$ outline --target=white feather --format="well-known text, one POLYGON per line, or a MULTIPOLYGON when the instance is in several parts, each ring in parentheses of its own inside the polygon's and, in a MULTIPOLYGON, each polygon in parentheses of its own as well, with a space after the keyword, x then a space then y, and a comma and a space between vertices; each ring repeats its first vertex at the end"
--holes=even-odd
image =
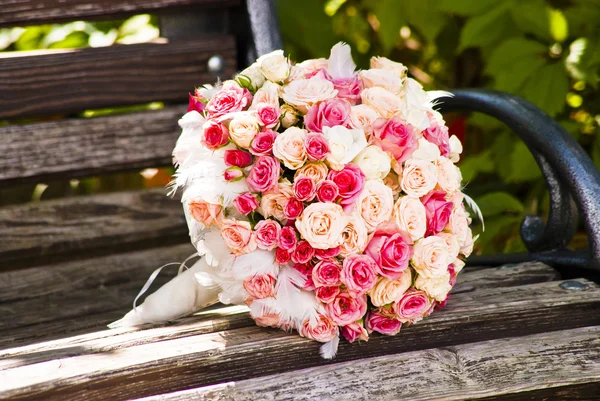
POLYGON ((275 297, 280 308, 280 322, 284 325, 292 325, 292 327, 300 327, 303 321, 307 318, 317 318, 317 312, 320 304, 316 299, 313 294, 300 289, 296 284, 304 281, 301 274, 290 266, 283 266, 278 277, 275 292, 275 297))
POLYGON ((450 97, 454 97, 454 94, 450 92, 446 91, 439 90, 435 90, 433 91, 428 91, 426 92, 430 102, 432 102, 437 99, 441 98, 450 97))
POLYGON ((274 253, 271 251, 257 249, 253 252, 244 255, 238 256, 232 261, 230 273, 232 277, 242 281, 255 275, 270 274, 275 277, 278 276, 280 265, 276 263, 274 253))
POLYGON ((320 355, 325 359, 333 359, 336 355, 338 350, 339 342, 339 335, 336 335, 332 340, 324 344, 320 347, 320 355))
POLYGON ((332 47, 328 63, 327 71, 332 78, 351 78, 354 74, 356 66, 352 58, 350 46, 342 41, 332 47))
POLYGON ((477 216, 482 225, 482 231, 485 231, 485 227, 484 220, 482 213, 480 209, 474 200, 466 194, 463 193, 464 199, 467 204, 471 209, 477 216))

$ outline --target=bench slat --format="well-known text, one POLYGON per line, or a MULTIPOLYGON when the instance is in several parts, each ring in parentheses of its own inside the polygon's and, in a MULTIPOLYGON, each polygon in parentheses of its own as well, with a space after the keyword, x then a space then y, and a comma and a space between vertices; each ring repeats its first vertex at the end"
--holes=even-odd
POLYGON ((189 241, 182 208, 180 202, 166 197, 164 188, 77 197, 12 206, 0 209, 0 271, 26 266, 48 264, 67 259, 86 258, 118 252, 184 243, 189 241))
POLYGON ((2 56, 0 64, 0 118, 7 118, 71 113, 88 109, 145 103, 154 101, 187 102, 187 94, 197 86, 216 81, 216 77, 208 72, 207 60, 217 54, 223 56, 225 67, 221 77, 229 77, 236 72, 236 54, 234 37, 230 35, 219 35, 201 39, 168 43, 149 43, 95 48, 64 50, 49 50, 45 54, 28 56, 20 53, 16 57, 2 56))
POLYGON ((239 4, 240 0, 128 0, 124 1, 102 0, 4 0, 0 9, 0 27, 5 26, 30 25, 44 23, 53 23, 57 22, 101 17, 105 19, 125 16, 137 13, 150 12, 164 8, 190 6, 215 7, 227 7, 239 4))
POLYGON ((492 399, 497 400, 518 399, 541 399, 522 392, 540 390, 549 399, 587 399, 597 399, 600 385, 600 326, 562 331, 419 351, 324 366, 209 387, 144 398, 145 401, 175 401, 197 399, 208 401, 223 399, 241 401, 276 399, 281 400, 329 400, 374 399, 382 401, 411 400, 437 400, 492 399), (521 395, 512 399, 511 395, 521 395))
POLYGON ((119 171, 171 165, 171 151, 180 132, 177 121, 185 113, 187 108, 183 106, 172 106, 159 110, 93 118, 66 119, 57 121, 0 127, 0 152, 3 156, 0 160, 0 184, 7 186, 15 182, 22 183, 26 181, 40 182, 46 179, 80 177, 119 171))
MULTIPOLYGON (((124 334, 116 331, 114 337, 78 343, 69 348, 69 357, 61 357, 60 351, 30 351, 33 356, 11 355, 11 350, 0 352, 2 363, 12 366, 0 372, 0 391, 4 390, 3 395, 15 400, 34 396, 48 400, 85 397, 90 400, 109 398, 119 400, 256 377, 327 364, 318 354, 318 344, 289 333, 252 326, 250 327, 199 335, 189 332, 183 337, 158 331, 150 338, 144 338, 145 331, 124 334), (157 379, 169 377, 168 381, 157 379)), ((558 282, 551 282, 458 294, 452 297, 446 310, 435 314, 425 321, 403 329, 401 335, 393 337, 373 336, 367 346, 358 346, 342 342, 336 362, 341 362, 408 351, 460 344, 476 339, 480 341, 600 324, 600 288, 589 281, 579 280, 589 287, 587 291, 571 291, 561 288, 558 282)))

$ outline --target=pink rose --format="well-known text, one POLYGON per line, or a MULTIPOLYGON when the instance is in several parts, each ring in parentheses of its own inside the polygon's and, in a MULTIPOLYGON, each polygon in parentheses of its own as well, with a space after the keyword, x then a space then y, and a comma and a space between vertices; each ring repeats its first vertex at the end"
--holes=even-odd
MULTIPOLYGON (((261 315, 255 315, 251 312, 255 309, 251 307, 254 300, 250 305, 250 314, 252 318, 258 326, 265 327, 278 327, 279 325, 280 317, 278 313, 267 308, 265 308, 261 315)), ((262 310, 264 308, 257 308, 258 310, 262 310)))
POLYGON ((272 155, 272 150, 274 141, 277 136, 276 132, 270 129, 268 129, 258 133, 252 142, 249 150, 252 155, 259 156, 267 156, 272 155))
POLYGON ((373 124, 373 141, 385 151, 391 153, 398 162, 402 162, 410 158, 413 152, 417 147, 418 143, 416 133, 414 128, 406 123, 398 117, 393 117, 389 120, 381 119, 377 119, 373 124))
POLYGON ((230 167, 224 171, 224 179, 227 181, 237 181, 241 180, 244 176, 244 174, 241 168, 237 167, 230 167))
POLYGON ((257 197, 253 194, 249 192, 240 195, 234 199, 233 203, 237 210, 240 214, 247 215, 252 212, 258 207, 259 203, 257 197))
POLYGON ((294 180, 293 188, 294 194, 297 199, 304 202, 308 202, 313 200, 315 196, 316 192, 316 186, 314 182, 311 178, 305 176, 301 176, 294 180))
POLYGON ((339 263, 334 259, 328 260, 323 260, 317 263, 314 267, 312 271, 312 275, 313 281, 316 287, 327 286, 339 286, 341 283, 341 267, 339 263))
POLYGON ((304 209, 304 204, 299 199, 291 197, 293 198, 288 199, 283 211, 284 215, 287 219, 295 219, 302 214, 302 212, 304 209))
POLYGON ((317 187, 316 195, 319 202, 333 202, 339 195, 339 191, 338 187, 334 181, 330 180, 321 181, 317 187))
POLYGON ((445 200, 446 194, 442 191, 433 191, 420 198, 425 207, 427 220, 427 229, 425 235, 426 236, 436 235, 444 229, 448 223, 453 209, 453 203, 445 200))
POLYGON ((322 128, 326 126, 331 127, 341 125, 346 126, 349 114, 350 116, 351 105, 347 100, 334 98, 316 105, 309 108, 307 113, 304 118, 304 122, 307 129, 312 132, 322 132, 322 128))
POLYGON ((334 84, 334 88, 338 91, 337 97, 344 99, 348 101, 353 105, 357 104, 360 99, 361 87, 361 82, 356 73, 355 75, 349 78, 338 78, 330 80, 334 84))
POLYGON ((365 175, 359 167, 349 162, 343 169, 339 171, 331 170, 328 175, 328 179, 334 182, 338 188, 339 196, 341 200, 340 204, 344 207, 352 206, 355 201, 363 190, 365 182, 365 175))
POLYGON ((287 226, 282 228, 279 235, 278 246, 282 249, 287 251, 291 251, 296 248, 297 242, 297 238, 295 229, 291 226, 287 226))
POLYGON ((253 299, 261 299, 270 297, 274 297, 275 293, 275 279, 272 275, 268 274, 264 274, 260 275, 255 275, 248 279, 244 280, 243 284, 244 288, 253 299))
POLYGON ((216 93, 208 103, 206 107, 209 116, 214 117, 218 117, 233 112, 241 111, 247 108, 250 104, 252 99, 252 95, 246 88, 242 88, 237 84, 232 82, 216 93))
POLYGON ((249 222, 243 221, 238 221, 233 219, 231 220, 224 220, 221 229, 221 235, 225 243, 230 249, 234 255, 242 255, 256 250, 257 244, 249 222))
POLYGON ((201 142, 210 150, 216 150, 221 147, 228 143, 229 139, 229 132, 226 126, 213 120, 208 120, 203 126, 203 130, 201 142))
POLYGON ((291 251, 286 250, 281 248, 277 248, 275 254, 275 258, 277 263, 280 264, 284 264, 288 263, 291 259, 291 251))
POLYGON ((314 161, 321 161, 325 159, 330 151, 328 142, 324 135, 320 133, 312 132, 306 135, 305 146, 307 154, 309 160, 314 161))
POLYGON ((307 291, 312 291, 316 290, 313 280, 311 275, 308 275, 306 278, 303 288, 304 289, 307 291))
POLYGON ((358 255, 354 254, 348 256, 344 259, 341 274, 341 281, 347 288, 351 292, 359 294, 365 293, 373 287, 377 279, 376 271, 377 269, 377 264, 369 255, 363 254, 358 255))
POLYGON ((414 323, 420 320, 427 315, 430 310, 431 305, 430 301, 425 292, 412 289, 406 292, 401 299, 394 304, 394 311, 398 318, 403 323, 414 323))
POLYGON ((207 226, 211 225, 218 222, 223 219, 222 209, 221 205, 208 203, 202 200, 192 200, 188 205, 190 212, 193 218, 197 221, 207 226))
MULTIPOLYGON (((314 265, 311 260, 307 262, 303 263, 296 263, 293 265, 294 269, 298 271, 305 277, 311 277, 311 276, 313 268, 314 270, 314 265)), ((311 282, 312 282, 312 278, 311 278, 311 282)))
POLYGON ((225 150, 224 157, 225 164, 229 166, 233 166, 242 168, 247 166, 252 163, 252 156, 250 153, 240 150, 234 149, 225 150))
POLYGON ((256 159, 247 178, 247 182, 250 189, 256 192, 266 192, 276 188, 281 172, 281 166, 279 162, 276 158, 269 156, 261 156, 256 159))
POLYGON ((446 157, 450 157, 450 145, 448 128, 444 125, 439 123, 435 118, 430 118, 430 124, 428 128, 423 132, 424 137, 430 142, 438 146, 439 149, 442 156, 446 157))
POLYGON ((448 267, 448 271, 450 275, 450 284, 453 288, 456 283, 458 272, 457 272, 455 267, 454 264, 450 264, 448 267))
POLYGON ((356 322, 343 326, 342 325, 341 330, 342 335, 351 343, 357 340, 362 341, 368 341, 368 334, 362 323, 356 322))
POLYGON ((291 257, 293 262, 298 263, 306 263, 310 261, 314 255, 314 250, 307 241, 300 241, 295 249, 292 253, 291 257))
POLYGON ((269 128, 273 128, 279 123, 280 111, 279 107, 268 103, 260 103, 256 110, 256 114, 260 123, 264 127, 269 128))
POLYGON ((326 305, 326 310, 329 316, 333 321, 335 323, 339 325, 348 325, 360 319, 366 312, 367 306, 366 295, 360 295, 354 298, 349 292, 341 292, 334 300, 334 301, 326 305))
POLYGON ((381 313, 377 312, 370 312, 366 320, 366 328, 368 333, 376 332, 387 335, 395 335, 399 333, 401 328, 402 324, 399 320, 388 317, 381 313))
POLYGON ((259 221, 254 228, 256 240, 258 248, 266 250, 272 250, 276 247, 279 238, 279 234, 281 230, 281 226, 276 221, 269 219, 259 221))
POLYGON ((315 295, 318 300, 323 303, 327 304, 333 302, 340 292, 339 286, 323 286, 315 288, 315 295))
POLYGON ((339 255, 341 251, 341 247, 337 245, 337 247, 325 249, 316 249, 315 251, 315 255, 319 260, 329 259, 333 258, 339 255))
POLYGON ((322 314, 318 314, 318 317, 310 317, 304 320, 302 324, 298 329, 299 334, 304 337, 321 342, 328 342, 338 335, 338 327, 334 324, 330 318, 322 314))
POLYGON ((202 102, 196 97, 190 93, 189 95, 188 112, 191 111, 196 111, 200 113, 205 109, 206 105, 202 102))
POLYGON ((395 224, 387 224, 379 226, 366 248, 365 253, 373 258, 377 264, 377 272, 383 276, 391 280, 399 279, 402 275, 402 272, 408 267, 409 261, 412 256, 413 251, 410 245, 411 241, 409 236, 399 230, 395 224))

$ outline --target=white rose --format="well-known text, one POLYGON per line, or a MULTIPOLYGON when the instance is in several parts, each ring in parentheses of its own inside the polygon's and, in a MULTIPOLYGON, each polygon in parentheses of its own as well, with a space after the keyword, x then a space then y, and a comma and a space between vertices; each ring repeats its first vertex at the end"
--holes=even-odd
POLYGON ((375 69, 382 69, 387 70, 393 73, 400 78, 403 79, 406 77, 408 68, 401 63, 395 62, 388 59, 384 57, 372 57, 370 61, 370 68, 375 69))
POLYGON ((452 162, 457 163, 460 159, 460 154, 462 153, 463 149, 461 141, 454 135, 452 135, 449 139, 450 154, 450 158, 452 162))
POLYGON ((388 154, 381 149, 380 147, 372 145, 365 148, 353 159, 353 163, 357 164, 364 174, 367 180, 382 180, 387 176, 391 168, 391 160, 388 154))
POLYGON ((391 71, 383 69, 372 69, 368 70, 363 70, 358 73, 363 82, 364 88, 379 87, 383 88, 395 94, 399 94, 402 87, 402 79, 396 75, 391 71))
POLYGON ((306 207, 300 217, 296 220, 295 225, 303 239, 305 239, 314 249, 327 249, 339 246, 343 242, 342 233, 347 223, 348 219, 340 205, 332 203, 313 203, 306 207))
POLYGON ((258 119, 249 113, 241 112, 239 113, 234 113, 233 118, 230 122, 228 128, 232 141, 242 148, 249 148, 252 141, 259 132, 260 128, 258 119))
POLYGON ((279 82, 283 81, 288 77, 290 70, 290 65, 288 59, 282 54, 272 54, 259 61, 260 69, 267 80, 274 82, 279 82))
POLYGON ((408 196, 404 196, 397 200, 394 206, 393 213, 394 220, 400 229, 408 233, 412 240, 416 241, 422 238, 425 234, 427 226, 426 210, 424 206, 418 198, 413 198, 408 196))
POLYGON ((462 178, 460 170, 450 159, 444 157, 440 157, 437 162, 438 179, 438 183, 439 187, 448 193, 452 194, 460 190, 462 178))
POLYGON ((289 75, 286 80, 286 82, 289 82, 300 79, 304 79, 307 74, 307 72, 304 68, 297 64, 291 66, 289 75))
POLYGON ((416 159, 409 159, 405 164, 402 172, 401 187, 404 192, 409 196, 418 198, 424 196, 436 186, 437 182, 437 170, 436 165, 428 161, 416 159))
POLYGON ((392 210, 394 205, 392 190, 381 181, 375 180, 369 180, 365 182, 364 188, 359 196, 356 203, 357 207, 357 213, 361 216, 370 234, 373 230, 374 232, 378 225, 389 220, 392 214, 392 210))
POLYGON ((447 271, 447 273, 439 276, 440 277, 426 278, 420 275, 419 275, 415 281, 415 287, 426 292, 429 296, 439 302, 441 302, 445 300, 452 287, 450 284, 450 275, 447 271))
POLYGON ((410 287, 412 283, 412 276, 411 269, 405 269, 397 280, 391 280, 385 277, 381 276, 377 279, 376 283, 372 289, 367 293, 369 296, 373 305, 379 307, 399 301, 404 294, 410 287))
POLYGON ((251 87, 256 89, 261 87, 265 83, 265 78, 258 64, 255 63, 250 66, 244 70, 239 73, 235 80, 242 86, 244 87, 248 86, 243 84, 248 82, 251 87))
POLYGON ((428 278, 438 277, 447 273, 449 264, 453 261, 449 257, 449 250, 445 240, 438 236, 430 236, 416 242, 413 249, 412 265, 419 275, 428 278))
POLYGON ((299 119, 297 110, 291 106, 287 104, 283 104, 280 108, 281 123, 284 128, 288 128, 292 126, 297 123, 299 119))
POLYGON ((370 135, 372 124, 379 116, 375 110, 367 105, 362 104, 358 105, 352 106, 348 121, 351 128, 358 129, 362 129, 366 135, 370 135))
POLYGON ((257 109, 258 105, 262 103, 266 103, 274 106, 279 107, 279 91, 281 87, 277 84, 267 81, 261 88, 257 90, 253 98, 250 110, 254 110, 257 109))
POLYGON ((304 144, 306 136, 306 130, 296 127, 290 127, 276 137, 273 146, 273 152, 274 156, 281 160, 288 169, 296 170, 303 166, 307 158, 306 150, 304 144))
POLYGON ((363 220, 355 214, 352 214, 348 219, 347 223, 342 233, 343 242, 340 246, 340 255, 344 257, 353 254, 361 254, 365 249, 369 239, 367 228, 363 220))
POLYGON ((411 156, 411 158, 424 160, 429 161, 437 161, 440 157, 440 151, 438 146, 428 141, 424 137, 418 138, 418 146, 411 156))
POLYGON ((465 262, 462 260, 457 258, 452 264, 453 264, 456 275, 457 274, 461 272, 465 265, 465 262))
POLYGON ((472 232, 469 226, 470 220, 468 215, 463 206, 459 204, 453 210, 450 216, 448 224, 446 228, 448 230, 457 237, 458 242, 462 251, 463 248, 468 251, 470 246, 471 250, 472 250, 473 239, 472 232))
POLYGON ((373 87, 362 90, 361 95, 362 103, 373 108, 377 112, 379 116, 388 119, 398 114, 401 114, 405 107, 404 103, 399 96, 380 87, 373 87))
POLYGON ((402 97, 403 105, 401 114, 408 123, 422 131, 429 127, 430 124, 429 115, 432 111, 428 95, 427 94, 419 83, 413 79, 407 78, 404 83, 400 96, 402 97))
POLYGON ((288 103, 295 107, 303 113, 307 113, 308 108, 318 103, 335 97, 338 91, 334 89, 333 83, 320 77, 315 76, 309 79, 302 79, 296 80, 284 86, 282 98, 288 103))
POLYGON ((452 261, 458 257, 460 250, 460 245, 457 236, 451 233, 445 232, 441 232, 436 235, 445 240, 449 250, 449 257, 452 261))
POLYGON ((333 127, 323 127, 323 133, 329 143, 330 151, 326 159, 330 167, 335 170, 341 170, 345 165, 351 161, 368 145, 363 131, 356 129, 349 129, 343 126, 335 126, 333 127))

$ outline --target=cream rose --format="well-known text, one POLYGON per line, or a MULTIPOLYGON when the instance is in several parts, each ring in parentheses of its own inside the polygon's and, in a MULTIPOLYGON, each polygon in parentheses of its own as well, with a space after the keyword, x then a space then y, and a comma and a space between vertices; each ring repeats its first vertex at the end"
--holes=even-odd
POLYGON ((283 104, 280 108, 280 115, 281 123, 284 128, 288 128, 292 126, 297 123, 299 119, 297 110, 291 106, 287 104, 283 104))
POLYGON ((473 239, 471 230, 469 226, 470 220, 468 215, 463 205, 459 204, 453 210, 450 216, 448 224, 446 229, 456 236, 461 249, 466 248, 467 251, 470 245, 472 248, 473 239))
POLYGON ((418 159, 409 159, 405 164, 402 173, 402 178, 400 184, 403 191, 409 196, 417 198, 425 195, 433 189, 437 183, 437 167, 431 162, 418 159))
POLYGON ((280 86, 272 82, 267 82, 258 90, 257 90, 253 98, 252 103, 250 110, 256 110, 259 104, 266 103, 274 106, 279 108, 279 94, 280 86))
POLYGON ((266 218, 271 217, 271 216, 280 221, 285 221, 284 209, 287 202, 293 195, 292 184, 286 180, 279 183, 277 192, 270 192, 262 195, 258 211, 266 218))
POLYGON ((265 78, 258 64, 254 63, 241 72, 236 76, 236 80, 240 86, 244 87, 249 86, 256 89, 261 87, 265 83, 265 78), (248 85, 244 85, 247 83, 248 85))
POLYGON ((317 76, 315 76, 309 79, 302 79, 294 81, 285 86, 284 87, 282 97, 284 101, 295 107, 303 113, 307 113, 308 108, 318 103, 335 97, 338 91, 334 89, 333 83, 317 76))
POLYGON ((460 159, 460 154, 462 154, 463 148, 462 144, 458 138, 454 135, 452 135, 449 139, 450 154, 450 158, 453 163, 457 163, 460 159))
POLYGON ((450 257, 450 253, 445 240, 438 236, 431 236, 415 242, 414 251, 412 259, 412 263, 414 268, 418 274, 426 278, 438 277, 447 273, 449 264, 453 261, 450 257))
POLYGON ((342 237, 343 241, 340 247, 340 255, 344 257, 353 254, 361 254, 365 249, 369 239, 367 228, 363 220, 357 214, 352 214, 348 219, 347 223, 342 232, 342 237))
POLYGON ((395 200, 399 198, 400 196, 400 189, 399 176, 393 171, 391 171, 383 180, 384 184, 392 189, 393 195, 394 193, 394 198, 395 200))
POLYGON ((460 190, 461 185, 462 177, 460 170, 450 159, 444 157, 440 157, 437 161, 438 183, 439 187, 447 193, 452 194, 460 190))
POLYGON ((333 203, 314 203, 306 207, 300 217, 296 220, 295 225, 303 239, 305 239, 314 249, 327 249, 339 246, 343 242, 342 233, 347 223, 348 219, 341 206, 333 203))
POLYGON ((450 284, 450 275, 448 271, 446 273, 437 277, 430 278, 426 278, 420 275, 419 275, 415 281, 415 288, 419 289, 426 292, 428 296, 434 299, 439 302, 443 302, 452 288, 450 284))
POLYGON ((401 63, 396 62, 392 61, 387 58, 383 57, 372 57, 370 61, 370 68, 375 69, 382 69, 387 70, 391 72, 395 75, 402 79, 406 78, 408 68, 401 63))
POLYGON ((388 119, 398 114, 401 114, 404 107, 404 103, 399 96, 385 89, 378 87, 373 87, 362 90, 361 95, 362 103, 372 108, 377 112, 379 116, 388 119))
POLYGON ((363 82, 364 88, 380 87, 398 95, 402 87, 402 79, 391 71, 383 69, 360 70, 359 75, 363 82))
POLYGON ((276 137, 273 146, 273 152, 274 156, 281 160, 288 169, 296 170, 303 166, 307 158, 306 150, 304 144, 307 132, 303 129, 295 127, 290 127, 276 137))
POLYGON ((461 248, 457 236, 451 233, 445 232, 441 232, 436 235, 440 237, 446 242, 449 252, 449 260, 453 260, 457 258, 461 248))
POLYGON ((379 116, 377 112, 372 108, 364 104, 351 106, 351 110, 348 121, 350 128, 359 129, 363 130, 368 137, 372 130, 372 124, 379 116))
POLYGON ((457 258, 457 259, 454 260, 452 264, 453 264, 456 275, 457 274, 461 272, 465 265, 465 262, 462 260, 457 258))
POLYGON ((221 229, 221 235, 225 243, 234 255, 241 255, 252 252, 257 249, 257 243, 253 232, 250 223, 246 221, 241 221, 233 219, 229 220, 224 220, 221 229))
POLYGON ((375 180, 369 180, 365 182, 364 188, 359 196, 356 203, 358 213, 364 221, 369 233, 374 232, 378 225, 389 220, 392 214, 392 210, 394 205, 392 190, 381 181, 375 180))
POLYGON ((274 82, 280 82, 285 80, 288 76, 290 71, 290 67, 289 60, 284 56, 282 51, 276 51, 264 56, 259 59, 258 64, 260 65, 260 69, 267 80, 274 82))
POLYGON ((320 70, 321 69, 327 69, 328 67, 328 59, 323 58, 319 58, 317 59, 309 59, 302 62, 298 64, 297 65, 301 67, 308 73, 320 70))
POLYGON ((433 162, 437 161, 440 157, 440 151, 438 146, 428 141, 424 137, 418 138, 418 145, 416 150, 412 153, 411 158, 429 161, 433 162))
POLYGON ((229 133, 231 138, 235 144, 242 148, 249 148, 253 139, 256 137, 260 129, 259 122, 256 117, 248 113, 241 112, 235 114, 229 125, 229 133))
POLYGON ((327 157, 326 160, 330 167, 337 171, 341 170, 345 165, 351 161, 368 145, 363 130, 351 129, 341 126, 335 126, 333 127, 323 127, 323 132, 328 142, 330 148, 330 152, 327 157))
POLYGON ((301 176, 309 177, 317 184, 318 184, 327 178, 329 170, 326 165, 322 162, 311 162, 304 165, 304 166, 297 170, 294 176, 294 180, 301 176))
POLYGON ((391 160, 388 154, 379 147, 374 145, 371 145, 362 150, 352 161, 359 166, 365 175, 367 180, 382 180, 387 176, 391 168, 391 160))
POLYGON ((420 239, 425 235, 427 224, 426 209, 419 199, 405 196, 398 199, 394 205, 393 214, 393 219, 401 230, 409 234, 412 240, 416 241, 420 239))
POLYGON ((412 276, 411 269, 405 269, 399 279, 391 280, 382 276, 379 277, 375 285, 368 293, 369 296, 373 305, 380 307, 392 303, 399 301, 406 291, 410 288, 412 281, 412 276))

